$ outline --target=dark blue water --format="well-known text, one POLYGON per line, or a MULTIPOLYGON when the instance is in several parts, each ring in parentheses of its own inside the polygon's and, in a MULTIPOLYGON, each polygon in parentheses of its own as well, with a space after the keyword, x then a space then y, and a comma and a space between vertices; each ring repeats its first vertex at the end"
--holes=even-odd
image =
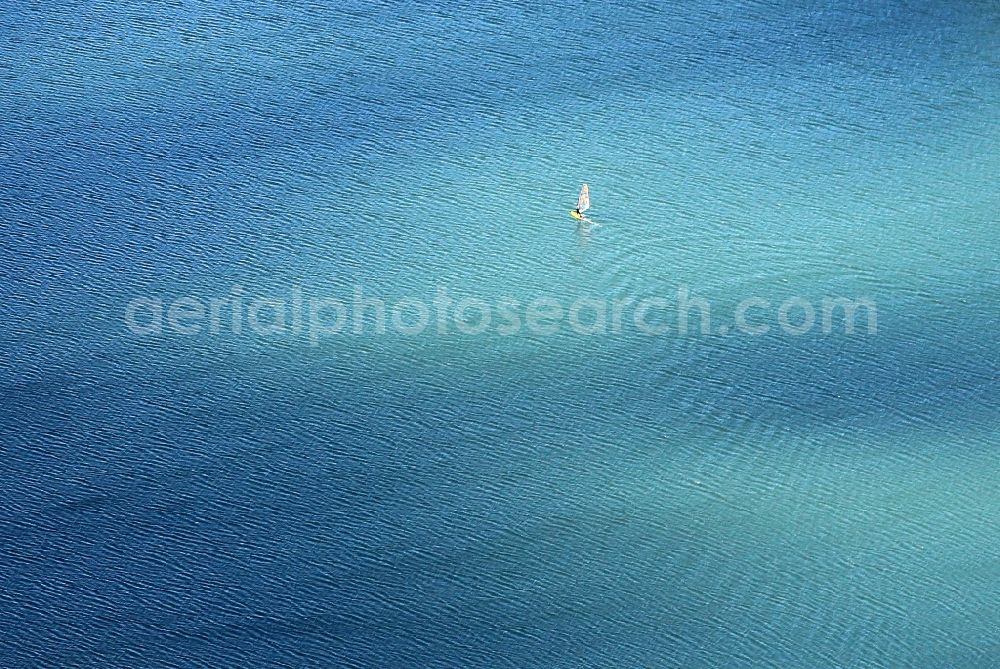
POLYGON ((996 667, 1000 650, 999 466, 1000 398, 998 229, 1000 12, 989 2, 833 3, 553 4, 305 3, 112 3, 8 4, 0 16, 0 667, 50 667, 996 667), (430 304, 438 291, 486 301, 667 299, 668 335, 642 334, 628 312, 623 330, 584 335, 562 322, 554 335, 531 332, 438 330, 376 333, 374 315, 322 336, 305 327, 266 334, 228 320, 185 336, 165 319, 175 299, 292 298, 336 300, 351 308, 355 289, 392 307, 404 298, 430 304), (877 328, 846 333, 841 317, 821 331, 823 298, 867 299, 877 307, 877 328), (712 304, 710 332, 679 334, 678 288, 712 304), (791 297, 813 305, 817 326, 799 335, 778 326, 776 307, 791 297), (126 316, 137 298, 165 305, 159 332, 137 333, 126 316), (596 227, 578 227, 567 215, 581 181, 590 182, 596 227), (769 303, 751 313, 766 335, 737 331, 733 310, 750 296, 769 303))

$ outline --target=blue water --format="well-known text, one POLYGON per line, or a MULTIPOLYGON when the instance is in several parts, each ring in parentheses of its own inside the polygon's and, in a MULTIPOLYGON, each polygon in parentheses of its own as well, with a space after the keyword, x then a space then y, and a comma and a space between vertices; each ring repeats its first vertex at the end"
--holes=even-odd
POLYGON ((999 333, 1000 7, 978 1, 595 3, 248 3, 8 2, 0 20, 0 667, 996 667, 1000 661, 1000 337, 999 333), (236 285, 248 296, 351 299, 357 286, 370 298, 432 300, 437 290, 484 300, 675 298, 680 286, 712 304, 710 334, 530 332, 375 334, 370 318, 361 334, 221 332, 133 334, 124 316, 135 298, 226 297, 236 285), (722 334, 739 302, 754 295, 776 305, 789 298, 864 297, 877 304, 877 331, 788 334, 775 325, 773 309, 753 312, 768 335, 722 334), (590 183, 597 227, 578 228, 567 213, 583 180, 590 183))

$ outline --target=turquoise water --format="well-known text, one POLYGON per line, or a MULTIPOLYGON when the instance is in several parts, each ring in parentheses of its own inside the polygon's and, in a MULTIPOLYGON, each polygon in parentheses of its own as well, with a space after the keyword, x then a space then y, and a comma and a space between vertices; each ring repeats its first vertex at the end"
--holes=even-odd
POLYGON ((632 3, 511 5, 221 3, 16 5, 0 9, 0 240, 0 359, 4 399, 0 413, 0 617, 2 666, 741 667, 994 667, 1000 645, 999 338, 997 334, 1000 146, 1000 12, 989 2, 735 4, 701 0, 676 7, 632 3), (674 305, 679 287, 712 304, 712 332, 672 333, 648 337, 630 325, 617 333, 457 332, 331 334, 311 342, 307 333, 132 334, 124 316, 134 298, 226 297, 236 285, 248 296, 351 299, 356 287, 391 304, 405 297, 431 303, 438 289, 487 301, 664 298, 674 305), (867 298, 877 305, 877 331, 789 334, 777 326, 776 306, 795 296, 818 307, 824 297, 867 298), (771 331, 758 337, 732 330, 735 307, 752 296, 772 304, 752 316, 771 331), (581 229, 566 215, 583 180, 590 184, 597 227, 581 229))

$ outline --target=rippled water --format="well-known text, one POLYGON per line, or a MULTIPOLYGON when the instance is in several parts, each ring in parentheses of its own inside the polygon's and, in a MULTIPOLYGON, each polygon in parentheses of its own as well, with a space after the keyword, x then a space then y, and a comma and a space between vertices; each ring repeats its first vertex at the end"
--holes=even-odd
POLYGON ((147 3, 12 3, 0 11, 0 369, 0 617, 2 666, 736 667, 995 667, 1000 647, 999 337, 997 333, 1000 178, 1000 12, 988 2, 834 3, 568 3, 436 5, 427 3, 147 3), (635 330, 586 336, 564 327, 554 335, 440 332, 334 335, 219 333, 134 335, 124 321, 130 299, 228 296, 236 285, 248 296, 370 297, 432 301, 437 291, 485 300, 675 298, 681 286, 713 306, 711 334, 647 336, 635 330), (756 296, 775 306, 790 298, 865 297, 877 304, 878 332, 720 334, 740 300, 756 296), (567 215, 582 180, 590 183, 597 227, 579 230, 567 215))

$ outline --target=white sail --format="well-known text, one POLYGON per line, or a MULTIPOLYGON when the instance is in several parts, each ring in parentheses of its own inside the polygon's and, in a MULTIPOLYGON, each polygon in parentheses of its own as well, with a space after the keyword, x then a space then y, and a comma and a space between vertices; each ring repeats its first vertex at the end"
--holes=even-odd
POLYGON ((582 186, 578 199, 577 210, 581 213, 586 211, 591 207, 588 186, 585 182, 582 186))

